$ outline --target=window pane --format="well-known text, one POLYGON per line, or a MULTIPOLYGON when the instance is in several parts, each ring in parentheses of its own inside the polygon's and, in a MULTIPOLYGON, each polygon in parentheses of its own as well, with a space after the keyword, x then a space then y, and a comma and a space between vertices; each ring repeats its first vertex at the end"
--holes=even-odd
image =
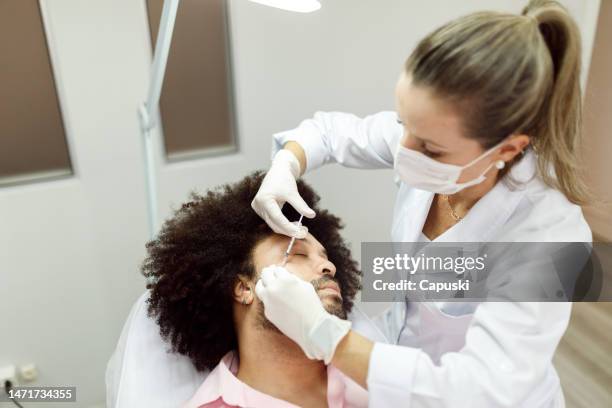
POLYGON ((0 186, 52 176, 72 174, 70 160, 60 108, 55 86, 38 0, 1 0, 0 5, 0 48, 2 55, 0 62, 0 186))
MULTIPOLYGON (((235 146, 233 128, 232 92, 229 61, 229 46, 225 0, 182 0, 179 7, 160 104, 165 147, 168 158, 177 158, 206 152, 231 149, 235 146)), ((152 43, 155 44, 164 0, 148 0, 149 18, 152 35, 152 43)))

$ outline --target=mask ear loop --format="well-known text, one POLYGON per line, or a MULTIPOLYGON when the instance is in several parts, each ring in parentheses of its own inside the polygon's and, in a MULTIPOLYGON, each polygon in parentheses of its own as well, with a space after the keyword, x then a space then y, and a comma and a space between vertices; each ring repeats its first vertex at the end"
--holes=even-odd
MULTIPOLYGON (((496 145, 491 148, 467 164, 461 167, 462 169, 463 170, 473 165, 499 148, 505 141, 505 139, 504 139, 496 145)), ((504 162, 500 159, 499 161, 495 163, 496 168, 498 166, 498 162, 500 161, 504 162)))
MULTIPOLYGON (((496 145, 488 150, 478 157, 473 160, 469 163, 461 168, 462 171, 476 163, 483 158, 487 156, 496 150, 504 143, 506 139, 504 139, 496 145)), ((503 169, 505 167, 505 163, 503 160, 499 160, 494 163, 490 164, 484 172, 479 177, 484 176, 493 166, 499 170, 503 169)))
MULTIPOLYGON (((497 168, 499 170, 503 169, 505 167, 505 163, 503 160, 499 160, 494 163, 489 164, 486 169, 482 172, 480 176, 469 182, 463 183, 462 182, 461 186, 468 187, 477 184, 473 182, 481 178, 485 177, 484 175, 493 167, 497 168)), ((487 152, 484 154, 488 154, 491 152, 487 152)), ((464 169, 469 166, 471 165, 467 165, 464 169)), ((484 157, 486 157, 485 155, 481 155, 484 157)), ((478 160, 482 158, 483 157, 480 157, 478 160)))

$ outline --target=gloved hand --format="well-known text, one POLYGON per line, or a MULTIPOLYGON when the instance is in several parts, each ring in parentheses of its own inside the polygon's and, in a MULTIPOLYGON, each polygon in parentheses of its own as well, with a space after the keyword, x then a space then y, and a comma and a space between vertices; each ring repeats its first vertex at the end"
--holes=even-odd
POLYGON ((306 237, 307 231, 306 227, 294 225, 283 215, 281 209, 285 202, 289 202, 298 212, 308 218, 313 218, 316 214, 306 203, 298 193, 296 181, 300 174, 300 164, 294 154, 287 150, 280 150, 274 157, 270 168, 263 180, 259 190, 251 204, 256 213, 267 223, 274 232, 302 239, 306 237))
POLYGON ((351 328, 351 323, 327 312, 324 308, 312 284, 295 276, 282 267, 274 265, 263 269, 255 290, 258 297, 264 304, 265 316, 282 332, 298 344, 309 358, 323 360, 327 365, 331 361, 338 344, 351 328))

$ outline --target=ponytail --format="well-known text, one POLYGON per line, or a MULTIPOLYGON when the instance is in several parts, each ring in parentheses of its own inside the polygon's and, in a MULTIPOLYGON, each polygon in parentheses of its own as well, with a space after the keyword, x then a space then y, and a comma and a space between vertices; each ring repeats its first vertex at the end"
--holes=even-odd
POLYGON ((537 24, 546 47, 545 54, 540 57, 545 59, 552 77, 552 82, 539 115, 537 115, 532 132, 532 143, 538 156, 538 166, 540 174, 545 182, 563 192, 569 200, 575 203, 585 203, 588 198, 588 191, 580 175, 581 171, 578 158, 578 152, 581 147, 582 135, 582 99, 580 82, 581 60, 581 43, 579 29, 564 7, 556 1, 548 0, 531 0, 521 14, 534 19, 537 24))

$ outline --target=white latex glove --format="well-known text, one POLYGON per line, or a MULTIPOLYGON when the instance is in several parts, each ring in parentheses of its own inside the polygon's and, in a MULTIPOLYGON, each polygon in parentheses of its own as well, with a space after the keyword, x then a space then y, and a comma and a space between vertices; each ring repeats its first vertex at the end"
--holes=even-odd
POLYGON ((295 276, 282 267, 274 265, 263 269, 255 290, 258 297, 264 304, 265 315, 276 327, 300 346, 309 359, 323 360, 325 364, 329 364, 339 343, 347 334, 351 327, 351 322, 340 318, 327 312, 324 308, 312 284, 295 276))
POLYGON ((267 223, 274 232, 301 239, 306 237, 307 229, 290 222, 282 213, 281 208, 288 201, 298 212, 308 218, 313 218, 316 214, 306 203, 298 193, 296 181, 300 174, 300 164, 294 154, 287 150, 280 150, 274 157, 270 168, 263 180, 259 190, 251 204, 256 213, 267 223))

